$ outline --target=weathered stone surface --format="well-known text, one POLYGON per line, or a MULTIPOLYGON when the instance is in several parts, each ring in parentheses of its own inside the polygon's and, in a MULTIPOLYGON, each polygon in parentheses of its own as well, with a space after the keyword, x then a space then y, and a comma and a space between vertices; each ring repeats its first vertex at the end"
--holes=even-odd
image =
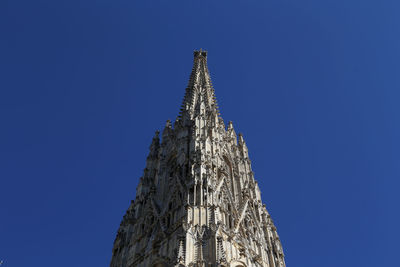
POLYGON ((256 267, 285 267, 284 256, 280 240, 270 216, 261 200, 260 191, 252 173, 247 147, 242 135, 237 136, 231 121, 226 128, 219 113, 207 66, 207 51, 194 51, 194 64, 180 114, 173 126, 167 121, 161 140, 157 131, 154 136, 143 175, 137 188, 136 198, 131 204, 121 223, 114 243, 111 267, 195 266, 202 267, 219 266, 256 267))

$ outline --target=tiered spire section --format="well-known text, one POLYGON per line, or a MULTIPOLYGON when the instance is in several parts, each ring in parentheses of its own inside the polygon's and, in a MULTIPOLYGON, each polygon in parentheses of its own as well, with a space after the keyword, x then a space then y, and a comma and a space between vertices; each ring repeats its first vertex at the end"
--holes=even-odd
POLYGON ((182 105, 180 116, 180 118, 188 119, 192 119, 203 112, 209 115, 218 115, 218 108, 210 76, 207 65, 207 51, 199 50, 201 51, 194 51, 193 66, 188 85, 182 105))
POLYGON ((285 267, 284 257, 280 241, 273 223, 266 209, 262 204, 260 191, 251 168, 247 147, 241 133, 238 139, 231 121, 226 130, 223 120, 219 116, 213 88, 207 66, 207 51, 194 51, 194 64, 180 114, 174 125, 168 120, 160 138, 158 131, 153 139, 143 175, 137 188, 136 196, 123 219, 114 244, 111 267, 159 267, 163 266, 196 267, 236 266, 240 267, 285 267))

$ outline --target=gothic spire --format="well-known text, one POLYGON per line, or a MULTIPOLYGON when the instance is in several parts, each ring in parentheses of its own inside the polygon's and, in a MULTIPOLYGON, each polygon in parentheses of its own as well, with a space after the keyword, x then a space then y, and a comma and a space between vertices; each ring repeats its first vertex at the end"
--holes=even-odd
POLYGON ((183 101, 179 118, 185 118, 192 119, 202 113, 210 115, 219 115, 218 108, 216 100, 215 95, 207 65, 207 51, 201 50, 194 50, 194 55, 193 66, 189 81, 183 101))
POLYGON ((193 67, 180 114, 174 125, 168 120, 162 133, 156 132, 152 142, 143 175, 137 188, 137 194, 122 221, 114 243, 112 260, 109 267, 145 267, 152 266, 199 267, 210 266, 285 267, 284 256, 281 243, 272 220, 261 200, 261 194, 252 170, 247 147, 241 134, 238 139, 232 122, 228 122, 227 129, 219 115, 207 65, 207 51, 194 51, 193 67))

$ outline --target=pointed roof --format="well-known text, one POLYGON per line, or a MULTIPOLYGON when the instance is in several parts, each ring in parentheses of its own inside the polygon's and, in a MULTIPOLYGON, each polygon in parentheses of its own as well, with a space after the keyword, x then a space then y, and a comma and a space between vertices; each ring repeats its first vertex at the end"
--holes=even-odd
POLYGON ((200 113, 202 109, 207 112, 219 115, 217 103, 208 68, 207 63, 207 51, 201 50, 194 50, 194 55, 193 66, 189 81, 183 101, 179 118, 183 118, 186 114, 191 119, 200 113))

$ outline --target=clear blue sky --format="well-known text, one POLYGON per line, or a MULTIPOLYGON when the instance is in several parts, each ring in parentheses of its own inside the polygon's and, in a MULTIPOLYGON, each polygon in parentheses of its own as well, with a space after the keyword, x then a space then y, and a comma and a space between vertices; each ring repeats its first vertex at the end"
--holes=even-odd
POLYGON ((39 266, 44 267, 100 267, 109 265, 113 241, 121 219, 135 193, 136 186, 144 168, 149 145, 155 130, 162 129, 166 120, 176 118, 192 66, 192 51, 201 47, 209 51, 209 67, 223 119, 233 121, 236 132, 242 132, 248 145, 255 175, 260 185, 263 200, 273 217, 282 240, 288 267, 398 266, 400 162, 400 1, 338 0, 162 1, 107 0, 0 0, 0 259, 5 267, 39 266))

